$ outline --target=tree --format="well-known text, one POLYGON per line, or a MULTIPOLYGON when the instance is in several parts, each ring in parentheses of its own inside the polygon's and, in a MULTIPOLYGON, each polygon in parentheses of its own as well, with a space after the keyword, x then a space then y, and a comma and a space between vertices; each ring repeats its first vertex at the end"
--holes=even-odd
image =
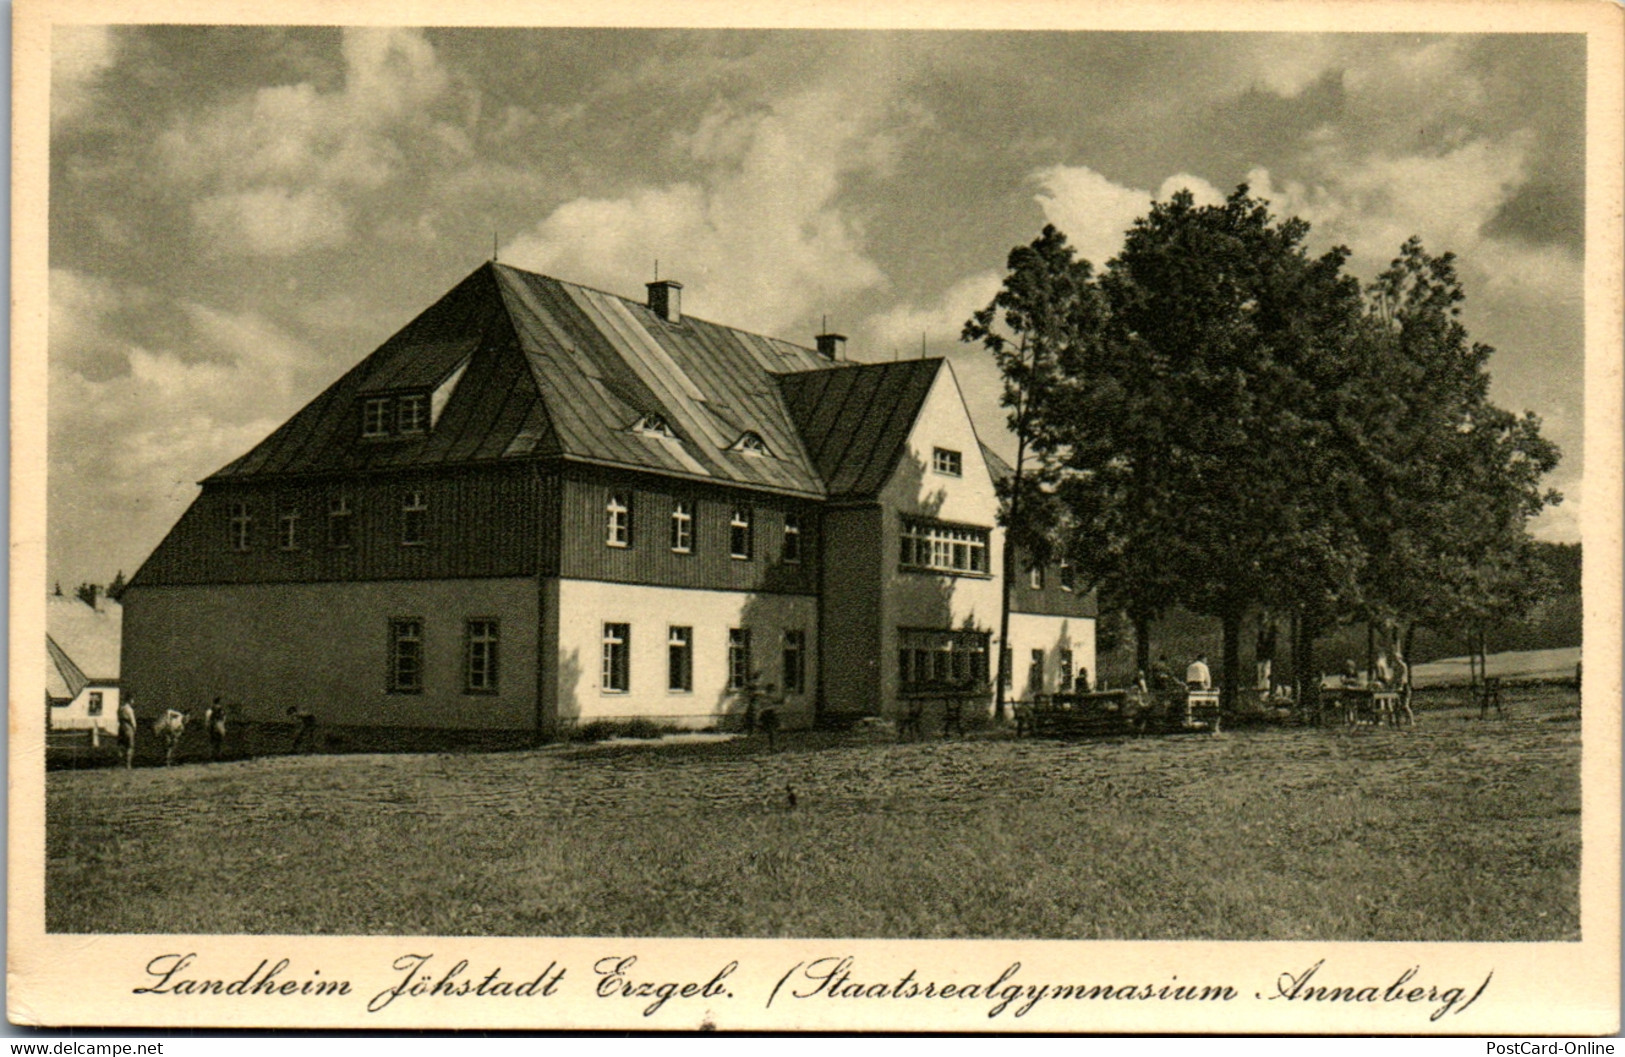
POLYGON ((107 597, 116 601, 120 600, 127 583, 121 568, 107 587, 106 591, 107 597))
POLYGON ((981 343, 992 355, 1004 380, 1000 403, 1009 410, 1008 423, 1017 443, 1012 475, 999 483, 1000 520, 1006 531, 999 637, 999 670, 996 685, 996 716, 1003 720, 1011 651, 1007 650, 1013 561, 1018 554, 1037 564, 1047 564, 1056 554, 1062 511, 1053 494, 1055 478, 1053 404, 1049 396, 1062 383, 1061 362, 1099 326, 1102 312, 1089 261, 1078 258, 1063 234, 1049 224, 1031 244, 1014 248, 1007 258, 1007 275, 997 296, 963 325, 962 341, 981 343))
POLYGON ((1314 375, 1344 361, 1348 334, 1359 320, 1359 285, 1341 273, 1346 250, 1310 259, 1303 245, 1309 226, 1296 218, 1279 221, 1243 185, 1220 205, 1198 207, 1185 190, 1138 220, 1100 280, 1108 321, 1068 364, 1059 400, 1067 411, 1054 417, 1066 472, 1059 493, 1099 550, 1093 565, 1108 597, 1122 600, 1141 629, 1144 617, 1175 601, 1220 620, 1224 637, 1221 681, 1231 710, 1240 684, 1240 638, 1244 617, 1259 601, 1304 597, 1287 582, 1332 600, 1352 579, 1351 533, 1337 516, 1336 489, 1349 483, 1348 472, 1336 464, 1314 375))

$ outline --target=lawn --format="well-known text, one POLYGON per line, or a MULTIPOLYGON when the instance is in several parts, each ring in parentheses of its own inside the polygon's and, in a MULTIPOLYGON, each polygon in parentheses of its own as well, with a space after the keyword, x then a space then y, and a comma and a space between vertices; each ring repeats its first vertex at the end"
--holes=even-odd
POLYGON ((52 931, 368 934, 1160 938, 1371 940, 1575 940, 1579 933, 1580 735, 1574 692, 1555 688, 1514 693, 1504 721, 1452 706, 1424 712, 1416 730, 1277 728, 1200 735, 1066 742, 1014 739, 1002 732, 900 745, 878 734, 789 734, 774 754, 759 739, 641 746, 614 744, 483 754, 272 757, 165 768, 49 772, 46 926, 52 931))

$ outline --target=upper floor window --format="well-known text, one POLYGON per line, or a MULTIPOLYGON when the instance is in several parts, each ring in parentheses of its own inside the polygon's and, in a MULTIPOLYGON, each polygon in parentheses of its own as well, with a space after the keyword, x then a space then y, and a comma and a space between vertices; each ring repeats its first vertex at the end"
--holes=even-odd
POLYGON ((229 524, 231 547, 237 551, 246 551, 250 550, 252 520, 246 500, 231 503, 229 524))
POLYGON ((673 552, 686 554, 691 553, 693 545, 693 503, 686 501, 678 501, 673 504, 670 525, 670 548, 673 552))
POLYGON ((933 449, 933 468, 936 473, 957 477, 962 476, 962 452, 938 447, 933 449))
POLYGON ((905 567, 955 573, 986 575, 988 571, 988 530, 905 518, 903 523, 900 550, 900 564, 905 567))
POLYGON ((425 432, 428 425, 428 412, 427 401, 422 394, 410 394, 399 397, 397 405, 397 429, 400 434, 413 434, 425 432))
POLYGON ((427 518, 428 506, 425 492, 421 490, 409 490, 402 495, 402 530, 401 541, 403 545, 422 545, 427 543, 427 518))
POLYGON ((631 543, 631 496, 627 493, 611 493, 606 506, 606 544, 613 547, 628 547, 631 543))
POLYGON ((282 508, 278 515, 278 534, 280 548, 284 550, 298 550, 298 523, 301 515, 297 507, 289 505, 282 508))
POLYGON ((785 515, 783 532, 782 561, 786 563, 798 563, 801 559, 801 522, 799 514, 789 513, 785 515))
POLYGON ((1040 565, 1034 565, 1029 568, 1029 587, 1034 590, 1043 590, 1045 586, 1045 577, 1044 568, 1040 565))
POLYGON ((730 523, 730 553, 733 558, 747 560, 752 557, 752 511, 747 507, 735 507, 732 512, 730 523))
POLYGON ((1070 592, 1075 590, 1075 573, 1074 568, 1067 560, 1063 559, 1059 562, 1058 575, 1059 585, 1062 590, 1070 592))
POLYGON ((363 404, 363 418, 362 433, 363 437, 377 437, 388 436, 390 429, 389 413, 392 401, 387 397, 367 398, 363 404))
POLYGON ((768 455, 770 452, 763 438, 757 433, 753 431, 745 431, 733 445, 732 450, 749 454, 768 455))
POLYGON ((353 514, 349 496, 343 492, 330 498, 328 512, 328 545, 337 548, 346 548, 352 545, 352 534, 351 530, 353 514))

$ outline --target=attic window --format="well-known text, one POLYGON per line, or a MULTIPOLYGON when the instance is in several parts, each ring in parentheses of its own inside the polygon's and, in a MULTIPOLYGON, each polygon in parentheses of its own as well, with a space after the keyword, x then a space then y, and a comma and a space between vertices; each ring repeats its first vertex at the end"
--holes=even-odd
POLYGON ((394 437, 420 436, 428 431, 431 425, 431 412, 429 395, 422 392, 407 392, 394 395, 370 396, 363 399, 361 405, 361 435, 363 439, 376 440, 394 437))
POLYGON ((768 447, 762 437, 754 431, 745 431, 730 449, 739 452, 764 456, 770 454, 768 447))
POLYGON ((633 426, 633 431, 645 435, 674 440, 678 437, 663 416, 655 413, 643 415, 633 426))

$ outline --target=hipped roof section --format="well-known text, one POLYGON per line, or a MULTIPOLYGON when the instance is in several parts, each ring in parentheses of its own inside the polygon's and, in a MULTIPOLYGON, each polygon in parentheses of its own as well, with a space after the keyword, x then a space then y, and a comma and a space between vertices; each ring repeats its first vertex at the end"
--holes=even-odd
POLYGON ((831 361, 811 349, 687 316, 671 323, 638 302, 493 262, 483 265, 245 455, 208 478, 213 484, 276 476, 440 467, 517 458, 554 457, 811 496, 871 496, 885 483, 941 363, 940 359, 865 366, 831 361), (441 417, 425 436, 376 442, 359 439, 359 403, 366 395, 433 389, 466 364, 441 417), (648 415, 659 415, 677 436, 672 440, 635 427, 648 415), (767 455, 738 449, 747 431, 761 436, 767 455))

